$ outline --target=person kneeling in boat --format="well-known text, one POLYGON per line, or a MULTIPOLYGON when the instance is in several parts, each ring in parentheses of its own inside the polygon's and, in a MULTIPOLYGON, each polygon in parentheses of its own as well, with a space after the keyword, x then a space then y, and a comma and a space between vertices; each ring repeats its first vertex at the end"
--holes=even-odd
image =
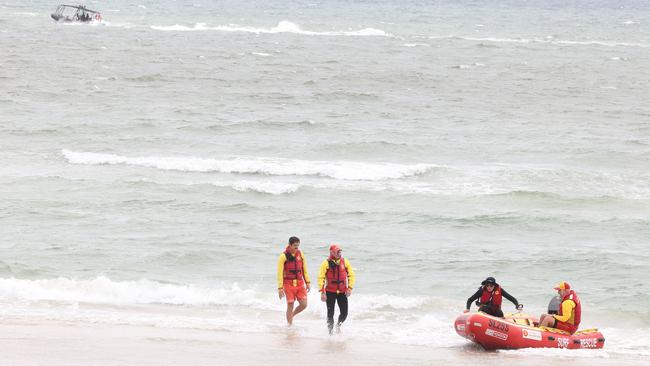
POLYGON ((472 303, 477 299, 478 310, 487 314, 498 317, 504 317, 503 311, 501 309, 502 297, 504 297, 513 303, 519 311, 522 309, 524 305, 518 303, 517 299, 512 296, 499 286, 496 282, 495 278, 491 277, 487 277, 481 284, 482 285, 475 294, 468 298, 465 312, 469 312, 472 303))
POLYGON ((548 314, 542 314, 540 317, 540 327, 549 327, 565 331, 572 334, 576 332, 581 320, 581 305, 580 300, 576 293, 571 288, 570 284, 566 282, 560 282, 556 288, 561 299, 561 301, 558 314, 554 315, 548 314))

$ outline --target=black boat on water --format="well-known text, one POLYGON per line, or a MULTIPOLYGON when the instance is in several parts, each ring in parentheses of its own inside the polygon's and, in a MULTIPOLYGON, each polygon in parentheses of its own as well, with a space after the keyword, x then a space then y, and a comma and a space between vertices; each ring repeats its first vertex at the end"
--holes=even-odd
POLYGON ((55 21, 60 22, 78 22, 82 23, 97 22, 102 22, 102 16, 100 12, 86 8, 85 6, 79 5, 67 5, 63 4, 58 6, 55 12, 50 15, 55 21))

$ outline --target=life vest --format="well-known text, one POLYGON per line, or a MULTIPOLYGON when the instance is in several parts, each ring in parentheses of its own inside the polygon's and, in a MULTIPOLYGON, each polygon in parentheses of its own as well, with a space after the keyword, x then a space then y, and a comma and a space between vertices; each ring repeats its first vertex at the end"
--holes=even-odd
POLYGON ((347 270, 345 266, 345 260, 341 256, 338 265, 331 256, 328 260, 329 264, 329 267, 326 273, 327 285, 326 283, 325 292, 344 293, 347 291, 348 287, 348 275, 347 270))
POLYGON ((296 251, 295 255, 291 255, 288 246, 284 253, 286 258, 284 263, 283 278, 285 280, 297 280, 304 281, 303 266, 303 258, 300 249, 296 251))
POLYGON ((500 286, 495 286, 492 292, 487 291, 484 286, 479 288, 483 291, 479 301, 481 305, 490 305, 496 308, 500 309, 502 302, 502 292, 500 286))
MULTIPOLYGON (((573 322, 571 318, 569 318, 568 323, 573 325, 577 328, 581 321, 581 303, 579 298, 576 293, 572 290, 570 290, 569 294, 562 298, 562 302, 569 300, 573 300, 576 305, 573 310, 573 322)), ((562 306, 560 306, 558 315, 561 316, 563 315, 562 310, 562 306)))

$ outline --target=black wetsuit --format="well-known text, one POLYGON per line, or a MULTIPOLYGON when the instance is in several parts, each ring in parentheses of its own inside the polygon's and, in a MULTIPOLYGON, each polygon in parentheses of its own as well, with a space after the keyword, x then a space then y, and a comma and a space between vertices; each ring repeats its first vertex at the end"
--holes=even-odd
MULTIPOLYGON (((479 311, 498 317, 504 317, 502 310, 497 306, 491 303, 485 304, 479 304, 479 311)), ((475 294, 468 298, 466 308, 469 310, 473 302, 481 298, 483 291, 483 287, 480 287, 475 294)), ((510 301, 517 307, 519 306, 518 300, 508 293, 502 288, 500 289, 502 296, 510 301)))
POLYGON ((338 319, 338 323, 339 325, 344 322, 347 317, 348 313, 348 300, 346 294, 344 293, 326 292, 327 318, 328 329, 331 335, 333 329, 334 321, 334 306, 337 301, 340 313, 338 319))

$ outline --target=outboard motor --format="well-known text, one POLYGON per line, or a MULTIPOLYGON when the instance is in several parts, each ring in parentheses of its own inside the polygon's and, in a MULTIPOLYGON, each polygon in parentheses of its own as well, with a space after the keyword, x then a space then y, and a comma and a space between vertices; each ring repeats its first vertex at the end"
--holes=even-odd
POLYGON ((548 314, 559 314, 560 304, 561 306, 561 300, 559 296, 554 296, 550 301, 548 305, 548 314))

